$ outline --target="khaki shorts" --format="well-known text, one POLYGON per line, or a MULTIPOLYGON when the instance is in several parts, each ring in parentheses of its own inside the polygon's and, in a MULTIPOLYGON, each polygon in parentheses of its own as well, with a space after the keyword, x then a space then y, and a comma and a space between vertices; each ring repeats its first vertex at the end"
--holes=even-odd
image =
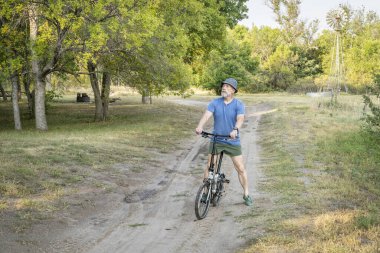
MULTIPOLYGON (((222 151, 226 154, 233 157, 236 156, 242 155, 241 146, 239 145, 230 145, 216 142, 218 143, 215 144, 216 154, 220 154, 222 151)), ((212 152, 213 147, 213 143, 211 142, 210 141, 209 150, 209 154, 213 153, 212 152)))

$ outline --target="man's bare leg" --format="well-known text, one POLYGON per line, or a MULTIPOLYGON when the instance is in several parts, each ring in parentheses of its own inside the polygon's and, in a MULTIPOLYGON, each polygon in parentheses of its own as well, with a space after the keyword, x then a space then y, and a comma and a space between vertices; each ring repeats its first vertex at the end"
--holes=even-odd
POLYGON ((238 176, 240 183, 243 188, 244 192, 244 196, 248 196, 249 195, 248 182, 247 172, 246 171, 243 160, 243 157, 244 156, 241 155, 237 156, 231 157, 232 160, 235 168, 238 174, 238 176))

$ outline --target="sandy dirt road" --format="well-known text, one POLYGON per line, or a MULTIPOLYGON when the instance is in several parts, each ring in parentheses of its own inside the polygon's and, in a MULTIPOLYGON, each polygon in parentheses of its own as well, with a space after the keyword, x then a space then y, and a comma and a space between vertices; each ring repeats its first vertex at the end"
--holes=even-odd
MULTIPOLYGON (((160 160, 154 168, 136 176, 131 175, 123 164, 119 167, 125 177, 125 189, 118 192, 112 192, 106 196, 100 193, 91 197, 96 201, 91 201, 87 207, 83 208, 84 199, 80 197, 70 202, 72 207, 75 200, 79 203, 77 210, 73 209, 57 218, 35 226, 28 232, 5 241, 6 252, 78 252, 85 253, 168 252, 234 252, 247 244, 244 232, 244 225, 236 218, 255 208, 255 198, 261 197, 256 188, 261 176, 259 169, 260 164, 257 128, 259 124, 262 113, 269 112, 270 108, 264 104, 246 107, 246 118, 241 132, 243 153, 249 178, 249 188, 254 201, 253 207, 248 207, 244 205, 242 197, 242 190, 235 170, 229 157, 225 157, 222 169, 231 182, 225 187, 226 191, 219 206, 210 208, 208 215, 205 219, 197 221, 194 212, 194 205, 195 195, 201 183, 203 170, 206 165, 208 141, 200 136, 195 136, 183 145, 183 149, 170 154, 162 154, 160 160)), ((206 104, 198 101, 177 100, 173 103, 180 103, 190 106, 200 106, 206 109, 206 104)))
MULTIPOLYGON (((130 203, 122 210, 123 216, 117 226, 113 227, 85 251, 94 253, 109 252, 222 252, 233 252, 245 244, 243 232, 244 225, 238 222, 235 218, 255 207, 247 207, 243 204, 242 195, 242 190, 235 171, 229 158, 224 159, 223 170, 231 182, 226 188, 226 193, 218 207, 211 207, 206 219, 197 221, 194 214, 194 198, 201 181, 201 172, 206 161, 206 149, 209 142, 205 139, 198 137, 189 150, 181 159, 177 159, 173 169, 174 173, 164 189, 154 197, 134 203, 130 203), (194 173, 195 169, 199 173, 194 173)), ((257 180, 261 174, 257 171, 259 161, 256 129, 260 119, 259 108, 247 107, 247 116, 242 131, 242 146, 244 151, 245 163, 249 176, 250 191, 254 199, 256 193, 255 189, 257 180)), ((201 105, 197 102, 197 106, 201 105)))

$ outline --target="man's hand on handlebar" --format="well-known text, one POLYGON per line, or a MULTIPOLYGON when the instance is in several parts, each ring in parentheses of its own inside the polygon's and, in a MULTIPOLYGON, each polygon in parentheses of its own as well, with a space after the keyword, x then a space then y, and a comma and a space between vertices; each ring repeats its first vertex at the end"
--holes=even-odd
POLYGON ((230 136, 232 139, 236 139, 237 135, 238 135, 238 131, 234 129, 234 130, 230 132, 230 136))
POLYGON ((198 126, 195 130, 196 134, 198 135, 202 133, 203 131, 203 129, 199 127, 198 126))

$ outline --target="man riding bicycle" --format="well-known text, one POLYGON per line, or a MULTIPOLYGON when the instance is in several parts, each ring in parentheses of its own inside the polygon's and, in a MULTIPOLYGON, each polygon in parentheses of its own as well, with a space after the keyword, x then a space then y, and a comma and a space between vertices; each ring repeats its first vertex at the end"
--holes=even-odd
MULTIPOLYGON (((251 206, 253 203, 249 194, 247 173, 245 169, 241 148, 239 129, 241 129, 244 120, 245 108, 243 103, 239 99, 234 98, 234 94, 238 92, 237 85, 237 81, 232 78, 228 78, 221 83, 221 97, 213 100, 209 104, 205 112, 200 120, 196 129, 196 134, 201 134, 205 124, 213 115, 214 119, 214 128, 213 133, 219 135, 227 135, 231 137, 230 139, 218 139, 216 142, 216 153, 219 154, 223 151, 231 157, 235 168, 238 174, 238 177, 244 191, 243 196, 244 201, 247 206, 251 206)), ((208 164, 209 165, 211 161, 212 144, 210 143, 208 159, 208 164)), ((208 167, 207 165, 204 174, 204 178, 208 179, 208 167)))

